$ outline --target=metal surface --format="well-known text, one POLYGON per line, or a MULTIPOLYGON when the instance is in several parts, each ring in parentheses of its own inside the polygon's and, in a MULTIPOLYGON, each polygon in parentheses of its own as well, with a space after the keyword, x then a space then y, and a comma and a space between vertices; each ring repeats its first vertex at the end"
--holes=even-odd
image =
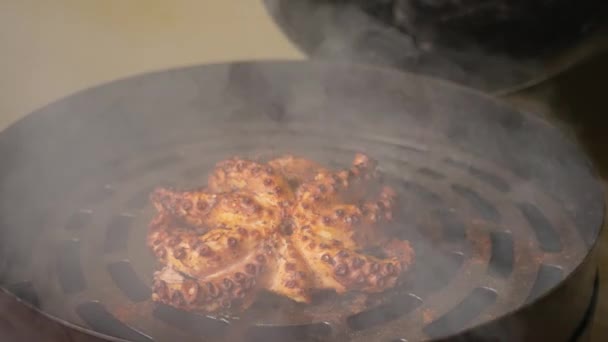
POLYGON ((571 339, 573 341, 583 342, 591 340, 591 327, 593 326, 593 322, 597 315, 597 308, 598 304, 600 287, 599 280, 599 269, 594 282, 593 289, 592 297, 585 312, 584 316, 577 327, 571 339))
POLYGON ((97 333, 133 340, 206 340, 291 338, 349 340, 437 339, 456 340, 465 329, 476 338, 494 336, 532 340, 539 336, 529 326, 560 324, 553 332, 559 338, 573 335, 588 306, 572 302, 572 292, 586 304, 592 296, 595 273, 592 251, 603 219, 603 194, 581 150, 565 140, 557 129, 537 118, 525 116, 479 94, 434 80, 367 67, 316 63, 272 62, 219 65, 173 70, 136 77, 86 91, 34 113, 0 134, 0 191, 1 285, 49 315, 97 333), (152 187, 169 182, 182 187, 200 185, 214 162, 233 155, 274 155, 284 152, 297 153, 327 163, 345 165, 357 150, 376 157, 404 200, 400 233, 412 240, 419 259, 405 286, 357 305, 346 305, 352 298, 323 297, 307 308, 283 301, 264 301, 238 320, 228 322, 179 312, 152 304, 149 299, 153 260, 145 245, 146 226, 152 214, 146 196, 152 187))
POLYGON ((523 58, 512 58, 505 54, 485 52, 479 47, 453 49, 444 47, 430 47, 399 30, 393 25, 369 15, 357 7, 341 1, 316 0, 302 1, 276 0, 263 0, 266 7, 278 25, 291 40, 309 56, 331 60, 369 63, 446 79, 486 92, 502 95, 515 92, 547 80, 583 61, 597 53, 608 48, 607 27, 604 25, 584 34, 573 42, 555 50, 555 53, 523 58))

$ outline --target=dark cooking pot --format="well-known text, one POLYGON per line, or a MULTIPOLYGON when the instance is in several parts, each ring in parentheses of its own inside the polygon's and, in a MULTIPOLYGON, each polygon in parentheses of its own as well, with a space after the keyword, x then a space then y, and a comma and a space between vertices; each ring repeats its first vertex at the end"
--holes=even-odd
POLYGON ((402 30, 411 34, 419 40, 454 48, 478 47, 493 53, 506 53, 514 56, 537 57, 584 36, 603 19, 608 2, 601 0, 391 0, 365 1, 355 0, 369 12, 384 16, 402 30))
POLYGON ((288 36, 310 56, 339 60, 348 60, 382 65, 447 79, 488 92, 505 93, 542 81, 570 67, 608 45, 602 33, 607 23, 608 1, 600 0, 354 0, 264 0, 273 16, 288 36))

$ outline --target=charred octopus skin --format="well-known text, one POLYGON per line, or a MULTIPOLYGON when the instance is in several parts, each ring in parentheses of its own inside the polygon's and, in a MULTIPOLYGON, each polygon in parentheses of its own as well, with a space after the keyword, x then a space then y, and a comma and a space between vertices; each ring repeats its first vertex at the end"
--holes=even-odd
POLYGON ((411 264, 414 254, 408 242, 388 238, 380 228, 381 224, 392 220, 392 210, 396 196, 391 188, 379 184, 375 161, 362 154, 357 154, 350 169, 333 172, 305 159, 286 156, 264 163, 236 158, 220 162, 210 176, 206 188, 182 192, 163 188, 155 189, 150 198, 158 213, 151 223, 147 243, 162 266, 154 275, 153 299, 180 309, 204 313, 239 312, 251 305, 261 291, 268 291, 301 303, 310 303, 314 290, 332 290, 337 292, 358 291, 369 293, 381 292, 394 286, 411 264), (366 249, 384 245, 386 257, 380 258, 365 253, 366 249))

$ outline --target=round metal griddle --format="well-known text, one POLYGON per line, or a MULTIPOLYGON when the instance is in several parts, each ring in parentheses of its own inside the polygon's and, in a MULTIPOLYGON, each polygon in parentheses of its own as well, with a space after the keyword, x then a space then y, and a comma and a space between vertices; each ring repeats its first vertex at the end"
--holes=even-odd
MULTIPOLYGON (((374 64, 445 79, 486 92, 501 95, 512 93, 545 81, 589 58, 599 51, 608 47, 606 36, 608 26, 598 23, 586 32, 582 32, 571 40, 554 49, 552 53, 537 54, 526 57, 511 57, 504 53, 488 52, 477 46, 463 47, 456 49, 440 45, 432 46, 425 42, 418 42, 415 38, 399 29, 386 18, 387 14, 376 16, 356 5, 342 1, 318 0, 297 1, 281 0, 263 0, 268 12, 290 40, 311 57, 337 61, 345 61, 374 64)), ((377 12, 391 12, 392 8, 384 8, 379 3, 377 12)), ((386 6, 392 6, 389 0, 386 6)))
MULTIPOLYGON (((265 62, 224 64, 171 70, 134 77, 87 90, 33 113, 0 134, 0 285, 20 301, 8 297, 1 317, 15 333, 29 323, 49 327, 52 318, 66 327, 49 328, 57 335, 84 342, 88 333, 96 338, 154 341, 295 340, 456 341, 465 338, 509 340, 565 340, 575 334, 592 300, 596 270, 593 251, 603 219, 603 191, 583 153, 548 122, 517 112, 487 97, 440 81, 370 67, 301 62, 265 62), (411 240, 418 257, 403 286, 366 299, 354 293, 344 297, 328 294, 317 296, 312 305, 298 305, 283 299, 265 298, 236 320, 185 313, 150 301, 150 289, 155 260, 145 245, 146 227, 154 212, 147 200, 151 189, 159 185, 200 186, 215 162, 235 155, 264 158, 290 152, 333 166, 346 166, 357 150, 375 158, 402 198, 397 232, 411 240), (34 309, 21 314, 24 304, 34 309)), ((37 327, 28 334, 46 331, 37 327)))

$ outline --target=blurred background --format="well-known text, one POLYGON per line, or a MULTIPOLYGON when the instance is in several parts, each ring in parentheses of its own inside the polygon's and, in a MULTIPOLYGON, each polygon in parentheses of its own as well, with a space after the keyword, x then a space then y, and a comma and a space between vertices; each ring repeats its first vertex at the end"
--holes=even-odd
MULTIPOLYGON (((115 79, 144 72, 186 65, 242 60, 279 59, 306 59, 306 55, 288 37, 272 17, 262 1, 176 0, 172 1, 150 0, 145 1, 99 0, 80 1, 72 0, 42 1, 22 0, 0 2, 0 44, 2 48, 0 68, 0 129, 50 102, 82 89, 115 79)), ((593 50, 563 72, 539 84, 504 95, 504 99, 523 110, 562 119, 573 133, 577 134, 596 162, 603 176, 608 176, 608 119, 608 85, 608 44, 603 43, 607 39, 600 39, 593 46, 593 50)), ((593 333, 593 341, 603 341, 608 334, 608 281, 604 281, 593 333)), ((602 277, 608 280, 608 254, 602 247, 602 277)))

